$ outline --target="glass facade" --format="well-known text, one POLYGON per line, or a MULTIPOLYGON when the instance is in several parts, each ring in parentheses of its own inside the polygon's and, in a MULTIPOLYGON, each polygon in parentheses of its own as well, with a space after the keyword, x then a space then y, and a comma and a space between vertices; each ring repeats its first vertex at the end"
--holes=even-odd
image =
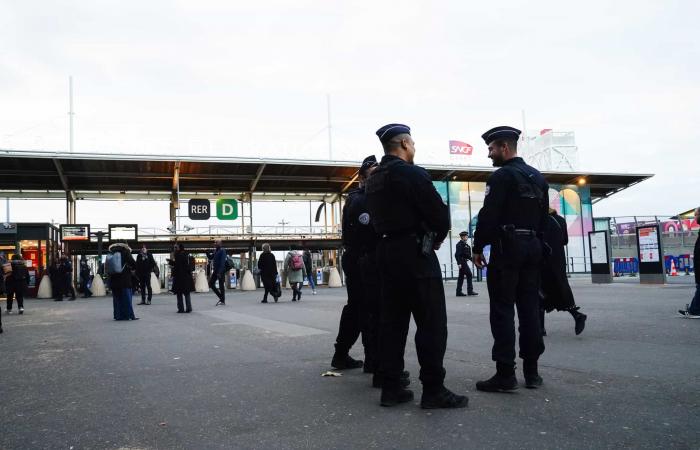
MULTIPOLYGON (((468 231, 470 235, 469 241, 471 245, 478 214, 484 202, 486 184, 482 182, 454 182, 442 181, 433 183, 444 201, 449 207, 452 227, 448 236, 441 248, 437 251, 443 273, 447 278, 456 277, 458 273, 457 263, 454 259, 454 249, 461 231, 468 231)), ((550 206, 566 219, 568 227, 569 241, 567 252, 568 270, 574 272, 584 272, 589 271, 587 233, 593 229, 590 189, 585 186, 551 184, 549 192, 550 206)))

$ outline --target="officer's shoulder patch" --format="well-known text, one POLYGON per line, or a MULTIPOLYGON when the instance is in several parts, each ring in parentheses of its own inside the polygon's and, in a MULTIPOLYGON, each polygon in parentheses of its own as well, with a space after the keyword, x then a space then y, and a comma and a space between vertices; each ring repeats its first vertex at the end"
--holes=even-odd
POLYGON ((367 226, 370 222, 370 215, 367 213, 363 213, 358 217, 358 221, 362 224, 367 226))

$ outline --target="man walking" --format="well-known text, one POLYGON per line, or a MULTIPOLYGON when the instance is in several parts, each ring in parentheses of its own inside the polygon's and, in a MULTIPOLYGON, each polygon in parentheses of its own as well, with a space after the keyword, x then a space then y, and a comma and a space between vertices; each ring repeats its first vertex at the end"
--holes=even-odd
POLYGON ((474 296, 479 295, 473 289, 472 273, 468 265, 468 261, 472 259, 472 253, 471 248, 467 242, 468 233, 465 230, 459 233, 460 240, 456 245, 455 260, 457 261, 459 269, 459 274, 457 283, 456 296, 474 296), (467 280, 467 294, 464 294, 462 289, 465 276, 467 280))
POLYGON ((379 372, 381 376, 382 389, 380 405, 392 406, 413 400, 413 392, 402 387, 401 378, 404 368, 404 353, 411 315, 413 315, 417 328, 415 340, 420 368, 420 379, 423 385, 422 408, 448 408, 467 407, 467 396, 455 395, 444 386, 445 370, 443 364, 447 338, 446 309, 441 270, 434 250, 440 247, 450 227, 448 208, 436 190, 428 173, 414 164, 415 146, 408 126, 400 124, 389 124, 376 131, 384 150, 384 155, 379 166, 367 181, 365 187, 368 209, 375 230, 380 236, 376 252, 381 281, 380 346, 379 372))
POLYGON ((155 270, 156 264, 153 255, 148 252, 147 247, 143 245, 136 259, 136 275, 139 281, 139 291, 140 289, 142 299, 139 305, 150 305, 152 300, 151 273, 155 270))
POLYGON ((88 298, 93 295, 89 287, 90 283, 91 270, 87 260, 84 255, 81 256, 79 270, 80 288, 83 294, 83 298, 88 298))
POLYGON ((226 252, 222 247, 222 241, 218 238, 215 242, 215 249, 210 258, 212 262, 212 272, 208 283, 218 299, 216 306, 225 305, 225 281, 226 257, 226 252), (215 287, 218 281, 219 288, 215 287))
MULTIPOLYGON (((698 262, 700 261, 700 231, 694 246, 694 257, 695 265, 694 274, 696 286, 695 294, 690 305, 686 305, 686 309, 677 311, 682 315, 688 318, 700 318, 700 274, 698 266, 698 262)), ((700 206, 694 210, 695 223, 700 224, 700 206)))
POLYGON ((517 380, 515 376, 515 343, 514 306, 517 307, 520 337, 520 356, 523 360, 523 367, 526 387, 535 388, 542 385, 542 379, 538 373, 538 358, 544 351, 539 319, 539 290, 543 247, 540 236, 545 227, 548 211, 548 184, 538 171, 525 163, 517 154, 517 143, 521 132, 513 127, 501 126, 492 129, 481 135, 489 149, 488 156, 499 169, 491 174, 486 184, 484 204, 479 213, 475 236, 473 260, 479 269, 486 264, 482 251, 486 245, 491 245, 487 284, 490 300, 490 321, 494 342, 491 358, 496 362, 497 373, 490 379, 475 383, 478 390, 490 392, 502 392, 517 389, 517 380))

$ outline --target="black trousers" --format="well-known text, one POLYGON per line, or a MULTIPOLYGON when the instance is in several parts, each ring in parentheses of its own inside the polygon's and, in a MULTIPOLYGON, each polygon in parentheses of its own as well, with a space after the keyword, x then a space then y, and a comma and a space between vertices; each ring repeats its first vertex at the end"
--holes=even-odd
POLYGON ((225 272, 218 275, 216 273, 212 273, 209 280, 209 285, 212 290, 221 302, 225 302, 225 272), (219 285, 219 289, 217 289, 216 285, 217 281, 219 285))
POLYGON ((469 293, 473 292, 473 283, 472 279, 473 279, 472 273, 468 265, 469 264, 464 263, 460 268, 458 277, 456 293, 462 293, 464 278, 465 280, 465 276, 467 280, 467 292, 469 293))
POLYGON ((365 366, 374 370, 378 370, 380 361, 379 346, 381 303, 381 288, 375 251, 362 256, 359 260, 364 295, 361 313, 362 340, 365 352, 365 366))
POLYGON ((191 300, 190 292, 183 293, 179 292, 176 293, 177 303, 177 307, 178 311, 182 312, 183 311, 187 312, 192 311, 191 300), (184 306, 183 303, 183 296, 184 298, 184 306))
POLYGON ((150 273, 147 275, 143 275, 139 276, 139 287, 141 294, 142 302, 146 302, 146 290, 147 292, 147 300, 149 304, 152 299, 152 289, 150 281, 150 273))
POLYGON ((88 287, 88 279, 84 277, 80 277, 80 287, 82 292, 85 297, 89 297, 93 295, 91 291, 88 287))
MULTIPOLYGON (((404 368, 404 352, 410 321, 412 314, 416 325, 415 344, 420 367, 420 379, 425 389, 435 389, 443 385, 445 374, 443 362, 447 338, 446 307, 443 283, 437 268, 437 276, 429 277, 418 277, 410 270, 413 264, 401 255, 395 254, 394 250, 412 243, 388 243, 380 242, 377 248, 377 263, 380 268, 381 290, 380 331, 379 343, 380 349, 380 360, 379 371, 383 381, 383 389, 394 389, 400 386, 400 375, 404 368)), ((405 248, 404 252, 418 252, 412 248, 405 248)))
POLYGON ((64 283, 66 290, 65 294, 67 295, 70 294, 71 298, 75 298, 76 296, 75 290, 73 286, 72 279, 72 274, 67 274, 65 277, 64 283))
POLYGON ((516 240, 507 257, 499 255, 492 255, 493 263, 488 265, 487 284, 490 300, 490 322, 494 343, 492 350, 492 359, 498 363, 510 366, 515 366, 515 344, 514 305, 517 310, 519 324, 519 356, 524 360, 536 361, 544 351, 544 343, 541 333, 539 312, 540 306, 539 288, 540 278, 541 245, 538 238, 527 238, 516 240))
POLYGON ((363 282, 359 259, 362 256, 349 250, 342 255, 342 265, 345 276, 345 281, 348 298, 347 302, 341 313, 338 335, 336 339, 336 352, 340 354, 347 354, 359 337, 363 327, 363 306, 365 295, 365 289, 363 282))
POLYGON ((6 305, 6 310, 11 311, 13 307, 13 302, 16 298, 18 308, 23 308, 24 296, 24 287, 15 287, 12 283, 8 283, 6 287, 7 294, 6 305))

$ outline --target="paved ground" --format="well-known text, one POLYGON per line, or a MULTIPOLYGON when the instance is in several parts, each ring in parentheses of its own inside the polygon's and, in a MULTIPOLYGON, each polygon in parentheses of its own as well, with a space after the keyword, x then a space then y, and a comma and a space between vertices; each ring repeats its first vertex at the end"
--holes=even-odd
MULTIPOLYGON (((564 312, 547 315, 547 350, 540 363, 546 387, 537 391, 522 389, 511 395, 475 392, 474 381, 491 375, 488 300, 483 282, 476 285, 482 295, 476 298, 448 298, 449 337, 446 361, 448 387, 471 396, 469 409, 426 412, 413 403, 387 409, 378 406, 379 391, 371 388, 368 376, 354 370, 337 379, 319 376, 328 366, 345 290, 322 289, 317 296, 305 294, 301 303, 289 303, 290 292, 280 304, 259 304, 260 293, 231 293, 227 307, 215 307, 212 293, 194 296, 194 314, 176 314, 174 296, 156 296, 151 306, 137 308, 138 322, 112 322, 111 299, 79 300, 75 302, 27 301, 25 315, 2 316, 6 332, 0 336, 0 449, 64 448, 131 449, 304 448, 700 448, 700 321, 681 318, 674 312, 691 299, 692 285, 685 283, 650 288, 629 282, 594 287, 585 278, 572 281, 578 301, 590 318, 582 336, 574 336, 572 319, 564 312)), ((421 395, 414 346, 410 342, 406 359, 418 400, 421 395)))

